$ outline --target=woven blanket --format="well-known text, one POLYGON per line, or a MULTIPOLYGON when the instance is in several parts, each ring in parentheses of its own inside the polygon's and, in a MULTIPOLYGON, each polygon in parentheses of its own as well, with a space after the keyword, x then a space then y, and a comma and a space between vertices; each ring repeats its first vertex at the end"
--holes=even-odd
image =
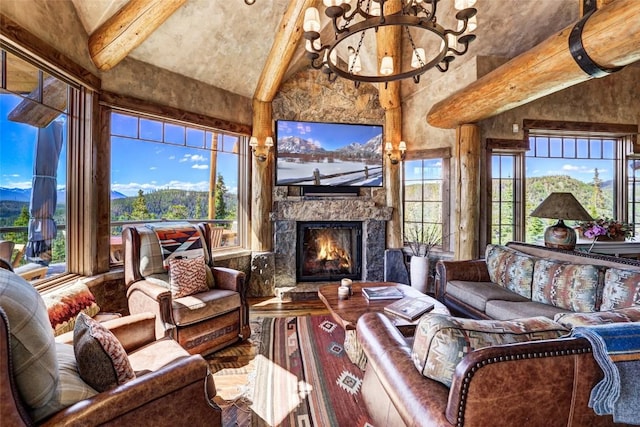
POLYGON ((591 343, 594 357, 604 373, 604 378, 594 386, 591 392, 589 405, 598 415, 612 414, 615 423, 627 423, 640 425, 640 323, 636 322, 575 327, 572 332, 572 336, 586 338, 591 343))
POLYGON ((194 258, 205 255, 200 234, 196 226, 185 222, 178 222, 177 223, 149 224, 146 226, 155 232, 160 243, 161 251, 163 258, 163 265, 167 270, 169 266, 169 260, 175 258, 194 258))

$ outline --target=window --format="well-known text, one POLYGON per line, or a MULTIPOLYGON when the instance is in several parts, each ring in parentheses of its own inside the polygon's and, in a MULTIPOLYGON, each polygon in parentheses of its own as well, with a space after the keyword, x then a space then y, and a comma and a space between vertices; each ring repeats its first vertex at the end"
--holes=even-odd
MULTIPOLYGON (((112 192, 111 207, 112 235, 117 240, 125 224, 167 220, 209 221, 224 229, 218 251, 241 245, 244 227, 238 223, 244 212, 241 208, 246 186, 241 178, 245 156, 242 147, 246 137, 192 124, 179 123, 166 119, 116 111, 111 111, 111 188, 112 192)), ((112 256, 113 263, 119 261, 117 256, 112 256)))
MULTIPOLYGON (((495 149, 489 140, 491 188, 491 214, 489 242, 496 244, 502 244, 510 240, 522 240, 532 243, 541 242, 546 227, 555 223, 557 219, 543 219, 530 217, 530 213, 552 192, 571 192, 592 217, 607 217, 629 222, 638 220, 640 202, 637 184, 637 174, 634 168, 638 163, 631 154, 631 145, 629 140, 619 135, 621 131, 616 129, 611 132, 570 132, 565 129, 556 131, 533 129, 529 131, 528 145, 526 149, 507 150, 503 143, 499 149, 495 149), (623 167, 627 163, 626 173, 623 167)), ((567 221, 568 225, 573 225, 573 221, 567 221)))
POLYGON ((28 263, 38 263, 47 268, 41 273, 50 276, 67 271, 67 215, 66 192, 68 187, 67 170, 68 163, 70 94, 75 89, 52 73, 36 65, 25 55, 20 55, 2 50, 0 101, 0 171, 0 240, 11 240, 15 244, 11 259, 16 262, 17 271, 29 279, 34 276, 27 274, 22 266, 28 263))
POLYGON ((430 150, 416 153, 404 162, 404 182, 403 197, 405 242, 416 240, 416 233, 430 234, 431 231, 435 231, 441 240, 442 248, 448 248, 449 213, 449 186, 448 181, 449 159, 448 150, 430 150))

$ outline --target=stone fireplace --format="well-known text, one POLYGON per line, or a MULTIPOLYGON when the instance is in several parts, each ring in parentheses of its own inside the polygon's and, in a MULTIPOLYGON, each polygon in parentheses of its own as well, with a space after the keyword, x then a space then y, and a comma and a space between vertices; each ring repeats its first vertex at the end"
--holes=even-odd
POLYGON ((357 280, 382 281, 384 276, 384 254, 386 247, 386 222, 391 219, 392 207, 377 205, 370 196, 341 196, 337 195, 315 196, 287 196, 274 200, 274 209, 271 216, 274 226, 274 240, 275 288, 286 287, 295 287, 299 283, 309 281, 336 281, 345 276, 357 280), (342 264, 345 260, 331 260, 319 261, 315 260, 305 267, 303 257, 305 249, 309 255, 314 255, 320 250, 337 252, 329 257, 335 257, 338 251, 344 259, 345 248, 334 248, 336 243, 349 249, 351 262, 355 261, 359 266, 347 268, 342 264), (319 231, 324 228, 330 230, 329 236, 321 239, 328 239, 329 248, 319 249, 315 246, 319 231), (320 270, 326 266, 330 271, 326 271, 316 277, 311 277, 309 270, 320 270), (305 231, 314 242, 304 243, 305 231), (312 225, 311 229, 305 228, 305 224, 312 225), (347 227, 356 230, 347 232, 347 227), (298 249, 303 253, 299 254, 298 249))

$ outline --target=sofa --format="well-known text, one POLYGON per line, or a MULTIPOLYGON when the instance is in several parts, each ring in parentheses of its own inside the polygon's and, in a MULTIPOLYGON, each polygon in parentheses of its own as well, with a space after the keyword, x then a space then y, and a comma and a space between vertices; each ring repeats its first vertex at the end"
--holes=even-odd
POLYGON ((612 415, 597 415, 588 405, 592 388, 603 378, 603 372, 594 359, 591 346, 585 338, 567 337, 572 325, 586 325, 601 322, 617 322, 640 321, 640 307, 631 307, 614 312, 572 313, 566 315, 565 324, 543 317, 506 321, 461 319, 439 314, 427 314, 420 319, 414 338, 403 336, 387 316, 380 313, 366 313, 357 322, 357 337, 368 360, 361 388, 364 402, 375 425, 412 426, 479 426, 575 427, 622 426, 627 424, 614 423, 612 415))
POLYGON ((221 426, 221 410, 212 399, 216 392, 213 378, 203 357, 199 355, 191 355, 176 342, 167 337, 156 340, 154 315, 149 313, 127 316, 100 323, 81 312, 78 317, 73 330, 55 337, 44 301, 38 292, 25 280, 11 271, 0 268, 0 424, 10 426, 43 425, 59 426, 116 425, 192 426, 204 424, 214 426, 221 426), (120 367, 125 365, 128 376, 122 377, 120 367), (99 331, 109 344, 97 339, 99 331))
POLYGON ((550 248, 518 242, 510 242, 505 245, 488 245, 483 259, 459 261, 438 261, 436 268, 436 297, 447 306, 453 314, 476 319, 494 319, 505 320, 542 315, 551 318, 566 313, 608 311, 640 304, 640 261, 636 260, 550 248))

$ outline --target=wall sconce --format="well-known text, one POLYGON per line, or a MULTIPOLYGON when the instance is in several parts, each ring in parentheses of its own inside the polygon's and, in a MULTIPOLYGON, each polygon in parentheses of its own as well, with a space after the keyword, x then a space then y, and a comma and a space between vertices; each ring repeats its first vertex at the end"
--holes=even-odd
POLYGON ((401 153, 398 155, 394 153, 393 147, 391 142, 386 142, 385 147, 386 153, 389 158, 391 163, 395 165, 399 163, 400 161, 404 161, 406 152, 406 141, 400 141, 397 151, 401 153))
POLYGON ((249 144, 252 150, 252 152, 258 161, 262 162, 266 161, 268 154, 269 150, 274 146, 273 138, 270 136, 266 137, 263 147, 259 145, 258 138, 254 136, 251 136, 249 144))

